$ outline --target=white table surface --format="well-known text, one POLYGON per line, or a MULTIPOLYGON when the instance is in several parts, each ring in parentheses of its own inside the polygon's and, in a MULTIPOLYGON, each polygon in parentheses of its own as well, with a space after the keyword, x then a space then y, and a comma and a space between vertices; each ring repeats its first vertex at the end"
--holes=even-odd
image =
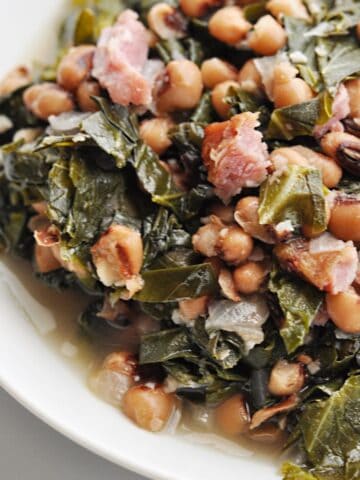
POLYGON ((52 429, 28 412, 4 391, 0 387, 0 479, 5 480, 120 480, 145 480, 141 476, 131 473, 96 456, 77 445, 52 429))

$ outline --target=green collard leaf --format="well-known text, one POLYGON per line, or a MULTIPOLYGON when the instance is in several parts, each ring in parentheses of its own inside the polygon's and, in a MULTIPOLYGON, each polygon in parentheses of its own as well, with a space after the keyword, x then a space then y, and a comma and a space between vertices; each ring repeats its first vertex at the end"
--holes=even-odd
POLYGON ((201 123, 195 122, 189 122, 181 123, 175 126, 170 130, 169 135, 172 141, 181 153, 189 152, 198 157, 201 153, 202 142, 204 137, 204 128, 201 123))
POLYGON ((267 139, 288 140, 288 141, 300 136, 312 136, 316 125, 326 123, 331 117, 332 113, 328 106, 329 98, 325 95, 322 95, 310 101, 274 110, 272 114, 266 134, 267 139), (324 117, 326 112, 329 117, 324 117))
POLYGON ((210 334, 206 331, 204 319, 198 318, 193 329, 191 329, 191 337, 196 345, 211 358, 210 359, 217 363, 225 370, 231 369, 236 366, 245 353, 245 346, 243 341, 240 336, 234 333, 218 330, 219 331, 214 331, 210 334))
POLYGON ((301 433, 301 442, 305 450, 309 464, 313 467, 312 472, 318 480, 356 480, 360 475, 359 447, 360 443, 360 376, 356 375, 349 378, 341 389, 326 400, 313 402, 307 405, 299 420, 299 426, 301 433))
POLYGON ((341 37, 339 38, 326 38, 318 40, 318 46, 316 50, 318 57, 318 61, 320 70, 324 84, 329 91, 333 94, 336 92, 336 89, 341 82, 348 77, 360 72, 360 48, 356 40, 350 37, 341 37))
POLYGON ((102 150, 115 158, 117 167, 121 168, 125 166, 128 159, 132 152, 133 145, 123 136, 122 132, 108 121, 103 112, 98 112, 85 119, 82 123, 82 128, 85 133, 89 135, 102 150))
POLYGON ((317 478, 315 477, 304 468, 300 467, 300 466, 289 463, 285 463, 282 467, 281 471, 283 476, 283 480, 317 480, 317 478))
POLYGON ((189 266, 199 264, 200 260, 200 256, 191 248, 176 247, 175 249, 169 250, 164 254, 156 258, 156 259, 150 266, 151 270, 159 270, 169 268, 173 268, 189 266))
POLYGON ((32 146, 29 144, 24 145, 20 142, 4 146, 2 150, 4 168, 4 172, 7 179, 17 185, 21 189, 33 186, 42 186, 46 187, 49 171, 51 167, 50 162, 50 155, 48 162, 48 157, 42 153, 34 152, 32 146))
POLYGON ((158 155, 148 146, 141 142, 136 148, 132 162, 138 177, 144 188, 152 197, 154 203, 156 203, 171 208, 175 206, 177 201, 185 194, 179 190, 174 183, 171 176, 159 161, 158 155))
POLYGON ((191 122, 195 122, 195 124, 207 125, 212 122, 215 118, 215 112, 211 100, 211 92, 205 92, 202 97, 196 109, 191 117, 191 122))
POLYGON ((105 231, 114 222, 135 225, 138 213, 136 208, 126 191, 125 180, 122 172, 117 170, 109 172, 102 170, 92 163, 87 162, 79 156, 74 154, 70 160, 62 159, 55 163, 49 175, 49 215, 51 220, 60 227, 63 239, 62 251, 69 261, 83 264, 87 262, 91 247, 101 233, 105 231))
POLYGON ((253 93, 248 92, 240 88, 230 87, 227 96, 225 100, 231 107, 230 116, 245 112, 260 112, 259 119, 260 123, 264 126, 268 124, 270 116, 270 109, 262 97, 260 97, 253 93))
POLYGON ((176 39, 171 39, 167 40, 162 40, 157 43, 155 47, 158 54, 163 61, 163 62, 167 64, 177 58, 186 58, 186 53, 184 47, 180 41, 176 39))
POLYGON ((187 53, 186 55, 188 59, 199 66, 201 66, 205 56, 203 45, 201 42, 191 37, 188 37, 183 40, 184 45, 187 53))
POLYGON ((94 99, 98 104, 101 110, 110 124, 114 127, 121 131, 124 137, 127 138, 130 143, 136 143, 139 138, 138 128, 136 115, 131 113, 128 108, 115 104, 111 104, 110 101, 105 98, 101 97, 94 97, 94 99))
POLYGON ((193 38, 189 37, 182 40, 176 39, 172 39, 162 40, 157 43, 155 47, 160 58, 167 64, 172 61, 181 58, 185 58, 190 60, 199 65, 201 64, 204 57, 203 47, 201 43, 193 38))
POLYGON ((285 17, 284 23, 288 38, 289 58, 299 71, 301 76, 315 91, 319 92, 323 85, 317 62, 316 48, 317 44, 316 38, 307 35, 311 27, 308 21, 293 17, 285 17))
POLYGON ((149 334, 142 337, 139 358, 140 365, 155 363, 160 363, 178 358, 185 358, 194 356, 193 346, 186 328, 176 328, 169 330, 165 330, 153 334, 149 334))
POLYGON ((142 290, 136 294, 134 298, 140 302, 153 303, 163 303, 177 301, 189 298, 195 298, 206 295, 214 295, 218 290, 218 284, 213 270, 210 264, 201 264, 192 266, 155 270, 151 270, 143 272, 142 277, 144 281, 144 286, 142 290))
POLYGON ((317 20, 321 20, 318 24, 311 28, 308 34, 309 36, 318 37, 324 37, 344 35, 348 34, 350 29, 355 26, 360 20, 360 8, 358 0, 335 0, 329 5, 325 5, 326 8, 323 9, 324 15, 317 20))
POLYGON ((175 248, 191 246, 191 237, 182 227, 174 215, 164 208, 159 208, 156 214, 151 215, 144 220, 143 225, 144 260, 143 265, 144 270, 151 265, 155 259, 171 249, 175 248))
POLYGON ((74 187, 70 177, 70 166, 68 161, 64 159, 59 159, 53 166, 49 174, 49 201, 48 212, 51 220, 60 226, 65 226, 71 208, 74 191, 74 187))
POLYGON ((202 165, 201 151, 204 134, 204 125, 197 122, 185 122, 177 125, 172 128, 169 133, 169 136, 172 142, 173 147, 178 155, 180 163, 182 164, 185 172, 191 175, 193 182, 199 177, 199 169, 202 165))
POLYGON ((269 286, 270 291, 277 296, 285 321, 283 325, 280 329, 280 333, 284 341, 288 353, 292 353, 304 343, 306 336, 309 332, 311 324, 322 305, 324 299, 323 294, 311 285, 299 279, 278 271, 274 270, 271 275, 269 286))
POLYGON ((206 333, 195 328, 190 330, 186 328, 176 328, 142 336, 140 351, 140 364, 160 363, 165 369, 180 385, 177 391, 177 395, 193 400, 197 399, 212 404, 217 404, 238 391, 245 381, 243 377, 230 368, 223 369, 215 357, 225 355, 230 360, 230 355, 235 355, 230 363, 235 364, 240 356, 238 352, 239 346, 239 339, 232 341, 229 335, 220 332, 217 341, 211 342, 206 333), (231 353, 225 352, 226 346, 231 349, 231 353), (204 333, 205 337, 201 338, 204 333))
POLYGON ((243 8, 244 15, 247 20, 252 23, 256 23, 257 20, 268 13, 266 6, 267 1, 258 1, 252 3, 248 5, 243 8))
POLYGON ((301 226, 309 226, 314 232, 319 233, 325 231, 327 226, 326 211, 326 203, 322 181, 321 174, 317 169, 295 166, 291 166, 279 177, 269 177, 261 187, 260 192, 259 219, 261 225, 276 225, 285 221, 290 221, 293 228, 297 228, 301 226))
POLYGON ((66 233, 70 236, 73 244, 84 243, 93 243, 98 234, 106 230, 111 224, 117 209, 123 201, 125 190, 125 184, 123 176, 120 172, 103 172, 99 169, 90 165, 80 158, 73 156, 70 162, 69 176, 75 189, 71 210, 68 217, 65 229, 66 233))

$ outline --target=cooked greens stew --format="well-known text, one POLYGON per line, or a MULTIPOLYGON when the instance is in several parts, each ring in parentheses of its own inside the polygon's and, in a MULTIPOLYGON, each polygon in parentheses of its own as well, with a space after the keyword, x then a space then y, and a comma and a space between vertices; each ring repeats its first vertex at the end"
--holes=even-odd
POLYGON ((156 432, 189 418, 202 431, 215 431, 235 441, 245 437, 253 442, 279 443, 299 460, 282 466, 283 480, 350 480, 360 479, 360 103, 360 0, 282 0, 225 2, 221 0, 74 0, 72 11, 62 25, 53 64, 32 69, 20 65, 0 82, 0 250, 5 254, 15 254, 31 261, 36 276, 51 288, 81 290, 89 297, 88 306, 79 319, 79 328, 105 355, 90 382, 95 391, 141 427, 156 432))

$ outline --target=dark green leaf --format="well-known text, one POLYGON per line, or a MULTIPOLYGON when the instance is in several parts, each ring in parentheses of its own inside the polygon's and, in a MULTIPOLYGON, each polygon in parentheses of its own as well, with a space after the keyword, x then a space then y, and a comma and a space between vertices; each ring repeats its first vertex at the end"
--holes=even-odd
POLYGON ((205 125, 210 123, 214 120, 215 112, 212 105, 211 98, 211 92, 205 92, 202 97, 196 109, 191 117, 191 121, 197 123, 205 125))
POLYGON ((201 153, 202 143, 204 136, 204 129, 202 125, 196 122, 187 122, 185 123, 180 123, 171 129, 169 135, 176 150, 181 154, 181 158, 186 165, 184 166, 192 168, 201 164, 201 153))
POLYGON ((316 169, 295 166, 291 166, 278 178, 269 177, 262 186, 260 192, 259 218, 262 225, 276 225, 284 221, 291 221, 293 228, 298 228, 305 225, 310 227, 315 232, 320 233, 326 230, 327 225, 326 212, 326 204, 323 185, 320 171, 316 169))
POLYGON ((359 458, 357 454, 360 442, 360 424, 359 420, 360 404, 360 376, 354 376, 346 381, 345 385, 328 399, 308 404, 300 418, 299 425, 301 433, 302 443, 306 452, 308 461, 311 466, 315 467, 312 471, 317 479, 330 480, 354 480, 360 476, 360 467, 359 458))
POLYGON ((137 120, 136 115, 132 114, 130 110, 123 106, 115 104, 110 103, 110 101, 102 97, 94 97, 94 99, 98 104, 101 110, 110 124, 120 130, 126 139, 127 138, 131 142, 136 143, 139 138, 137 120))
POLYGON ((205 295, 211 295, 217 292, 218 287, 215 275, 210 264, 202 264, 185 267, 146 271, 142 275, 145 283, 143 289, 135 295, 135 299, 141 302, 152 303, 170 302, 188 298, 196 298, 205 295))
POLYGON ((271 279, 269 283, 269 288, 272 293, 276 294, 283 313, 285 322, 280 329, 280 333, 284 341, 288 353, 292 353, 304 343, 306 336, 309 332, 311 324, 322 305, 323 301, 323 294, 311 285, 299 279, 283 273, 279 271, 274 270, 271 275, 271 279))
POLYGON ((158 257, 151 265, 151 270, 156 270, 170 268, 183 267, 197 264, 201 261, 201 257, 190 248, 177 248, 174 250, 170 250, 163 255, 158 257))
POLYGON ((353 39, 349 37, 343 38, 333 38, 319 39, 317 50, 320 54, 318 52, 318 59, 320 71, 325 85, 330 92, 334 94, 338 85, 345 79, 350 76, 359 72, 360 72, 360 49, 357 42, 353 39))
POLYGON ((70 166, 68 161, 60 158, 53 166, 49 174, 49 214, 52 221, 59 225, 64 226, 68 217, 70 210, 74 191, 74 187, 70 178, 70 166))
POLYGON ((144 222, 143 232, 144 254, 144 259, 143 268, 145 269, 153 262, 155 258, 166 252, 172 248, 191 246, 191 237, 182 227, 174 215, 173 215, 164 208, 159 208, 157 213, 148 217, 144 222))
POLYGON ((98 234, 106 230, 110 225, 115 215, 116 209, 120 207, 124 200, 125 187, 124 178, 120 172, 102 172, 97 168, 89 165, 82 159, 74 156, 70 163, 69 175, 75 190, 71 211, 68 218, 65 230, 71 238, 74 244, 85 242, 93 244, 98 234))
POLYGON ((250 22, 255 24, 257 20, 268 13, 266 9, 266 5, 267 1, 255 1, 257 2, 253 2, 249 5, 246 5, 243 10, 245 18, 250 22))
POLYGON ((274 110, 271 116, 270 122, 266 133, 267 139, 291 140, 299 136, 312 136, 315 127, 319 124, 323 124, 332 117, 331 102, 329 97, 325 95, 321 95, 316 99, 302 103, 274 110))
POLYGON ((177 60, 180 58, 185 58, 190 60, 199 65, 200 65, 204 57, 203 47, 201 43, 193 38, 188 37, 182 40, 174 39, 163 40, 159 41, 156 45, 156 49, 159 56, 166 64, 173 60, 177 60))
POLYGON ((115 158, 117 167, 121 168, 125 166, 128 159, 132 152, 133 147, 123 135, 121 131, 110 123, 102 112, 96 112, 82 122, 82 129, 87 134, 95 141, 98 146, 108 154, 113 156, 115 158))
POLYGON ((321 22, 319 23, 309 31, 309 35, 314 36, 325 37, 339 35, 345 35, 349 33, 349 29, 357 25, 360 20, 360 8, 358 0, 337 0, 333 2, 325 2, 323 10, 324 15, 321 22))
POLYGON ((27 145, 22 146, 21 144, 14 144, 5 146, 2 151, 3 157, 5 174, 8 180, 17 184, 20 188, 24 188, 27 186, 42 185, 46 185, 48 175, 51 165, 48 164, 46 156, 40 153, 33 152, 27 145))
POLYGON ((215 331, 210 334, 206 331, 204 319, 198 319, 196 322, 194 327, 191 331, 191 337, 200 349, 212 360, 221 366, 225 370, 235 367, 243 356, 245 351, 244 343, 240 337, 234 333, 222 331, 215 331))
POLYGON ((185 358, 194 356, 192 345, 186 328, 177 328, 170 330, 164 330, 160 332, 143 336, 142 338, 139 357, 140 364, 160 363, 177 358, 185 358))
POLYGON ((172 209, 176 210, 177 201, 185 194, 179 190, 174 183, 171 176, 161 164, 157 155, 150 147, 142 143, 136 148, 133 161, 132 162, 138 177, 144 188, 152 197, 153 202, 172 209))
POLYGON ((259 119, 262 126, 266 126, 268 124, 270 116, 270 110, 269 106, 265 103, 263 98, 260 97, 255 94, 248 92, 239 88, 230 87, 226 101, 231 107, 230 115, 232 116, 240 113, 247 112, 260 112, 259 119))

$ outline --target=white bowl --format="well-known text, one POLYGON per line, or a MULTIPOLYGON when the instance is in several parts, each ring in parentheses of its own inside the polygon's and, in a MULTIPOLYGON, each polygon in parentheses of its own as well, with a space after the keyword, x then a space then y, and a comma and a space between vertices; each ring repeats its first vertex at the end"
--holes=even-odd
MULTIPOLYGON (((268 461, 264 461, 238 447, 236 455, 232 448, 230 454, 205 445, 195 443, 178 435, 160 434, 151 434, 137 428, 118 411, 95 397, 87 388, 85 372, 74 367, 60 352, 61 342, 57 341, 48 342, 45 337, 53 338, 54 316, 52 310, 43 306, 51 304, 58 309, 64 305, 64 315, 69 309, 66 299, 59 303, 58 296, 44 287, 37 288, 36 299, 31 296, 35 285, 28 268, 23 276, 17 273, 25 269, 22 264, 14 270, 14 263, 9 267, 2 257, 0 264, 0 384, 29 410, 57 430, 93 452, 113 462, 154 479, 173 480, 197 480, 203 477, 209 480, 240 478, 255 478, 261 480, 276 480, 278 466, 268 461)), ((1 74, 20 61, 35 57, 40 58, 55 45, 55 33, 66 3, 61 0, 14 0, 10 1, 0 0, 5 12, 0 18, 1 74)), ((70 339, 72 334, 66 333, 70 339)))

